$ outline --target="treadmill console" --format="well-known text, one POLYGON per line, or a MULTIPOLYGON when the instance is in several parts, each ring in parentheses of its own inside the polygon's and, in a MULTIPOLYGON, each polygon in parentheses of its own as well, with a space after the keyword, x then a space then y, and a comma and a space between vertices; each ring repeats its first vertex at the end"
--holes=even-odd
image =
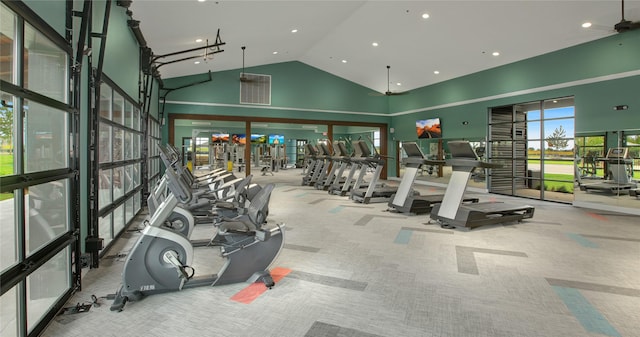
POLYGON ((479 160, 475 152, 468 141, 449 141, 448 146, 451 153, 452 158, 459 159, 468 159, 479 160))
POLYGON ((319 143, 320 146, 322 150, 322 155, 329 156, 331 155, 331 153, 328 147, 325 143, 319 143))
POLYGON ((345 157, 349 156, 348 151, 346 147, 344 142, 338 142, 336 143, 339 151, 339 155, 345 157))
POLYGON ((628 148, 617 147, 615 148, 609 148, 606 156, 607 159, 628 159, 629 157, 629 153, 628 148))
POLYGON ((407 143, 403 143, 402 146, 404 150, 408 157, 416 157, 423 158, 424 156, 422 152, 415 142, 409 142, 407 143))

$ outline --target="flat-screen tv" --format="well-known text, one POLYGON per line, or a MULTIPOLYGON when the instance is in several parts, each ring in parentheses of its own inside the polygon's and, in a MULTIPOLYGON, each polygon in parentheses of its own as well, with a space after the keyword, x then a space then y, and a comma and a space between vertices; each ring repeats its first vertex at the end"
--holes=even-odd
POLYGON ((240 144, 245 145, 246 143, 246 134, 232 134, 231 139, 233 144, 240 144))
POLYGON ((224 143, 229 142, 229 137, 231 136, 227 133, 213 133, 211 137, 211 141, 214 143, 224 143))
POLYGON ((267 143, 267 136, 263 134, 251 134, 251 138, 250 139, 251 143, 258 144, 262 144, 267 143))
POLYGON ((271 144, 277 145, 280 144, 284 144, 284 135, 272 134, 271 133, 268 137, 268 143, 271 144))
POLYGON ((416 121, 416 130, 418 138, 422 139, 427 138, 442 138, 441 124, 439 118, 435 118, 431 119, 421 120, 416 121))

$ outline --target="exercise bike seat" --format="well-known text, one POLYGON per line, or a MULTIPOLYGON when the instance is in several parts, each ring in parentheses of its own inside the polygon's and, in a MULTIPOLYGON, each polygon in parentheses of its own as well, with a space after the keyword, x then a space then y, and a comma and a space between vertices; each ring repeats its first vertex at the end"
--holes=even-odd
POLYGON ((268 184, 258 192, 252 200, 245 214, 232 218, 223 218, 220 224, 218 233, 224 235, 228 233, 247 232, 254 232, 260 230, 266 221, 266 217, 268 213, 268 205, 271 193, 275 186, 274 184, 268 184))

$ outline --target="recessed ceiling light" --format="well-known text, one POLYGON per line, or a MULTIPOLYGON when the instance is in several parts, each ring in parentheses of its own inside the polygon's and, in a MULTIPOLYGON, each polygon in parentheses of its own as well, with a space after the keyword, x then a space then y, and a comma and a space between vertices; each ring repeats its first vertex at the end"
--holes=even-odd
POLYGON ((380 45, 376 42, 374 42, 373 41, 372 46, 376 47, 380 45))
POLYGON ((423 19, 427 19, 431 16, 427 13, 423 13, 422 16, 423 19))
POLYGON ((197 43, 199 43, 203 41, 203 40, 199 38, 194 41, 197 43))
POLYGON ((278 54, 278 51, 274 51, 273 54, 274 55, 278 54))
POLYGON ((340 61, 343 63, 347 63, 347 60, 342 59, 344 60, 340 61))
POLYGON ((199 2, 204 2, 207 0, 196 0, 199 2))
POLYGON ((396 84, 397 86, 401 86, 403 84, 401 82, 397 82, 396 84))
POLYGON ((500 53, 496 51, 497 52, 493 52, 492 55, 495 56, 499 56, 500 54, 500 53))
POLYGON ((440 72, 436 70, 435 72, 434 70, 434 74, 439 74, 440 72))
POLYGON ((590 22, 584 22, 582 25, 583 28, 588 28, 592 26, 592 23, 590 22))
POLYGON ((200 64, 200 61, 195 61, 194 64, 200 64))
POLYGON ((298 31, 298 29, 293 29, 292 28, 291 33, 297 33, 298 31))

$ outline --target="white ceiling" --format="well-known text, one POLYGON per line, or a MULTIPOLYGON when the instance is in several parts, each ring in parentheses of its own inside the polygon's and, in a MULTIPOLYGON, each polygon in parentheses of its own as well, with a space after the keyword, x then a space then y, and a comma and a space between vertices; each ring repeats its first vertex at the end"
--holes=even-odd
MULTIPOLYGON (((245 67, 291 61, 299 61, 380 92, 387 91, 387 65, 391 66, 390 91, 404 91, 424 86, 601 38, 615 33, 613 26, 621 20, 621 3, 617 0, 589 0, 433 1, 260 1, 134 0, 130 8, 133 19, 141 21, 140 28, 155 56, 204 46, 206 42, 196 43, 198 37, 213 43, 219 28, 224 52, 216 54, 213 59, 195 65, 193 59, 160 67, 162 79, 194 74, 242 68, 242 46, 246 46, 245 67), (588 29, 580 27, 584 21, 592 21, 595 25, 588 29), (425 20, 420 16, 426 12, 431 16, 425 20), (500 52, 500 56, 491 56, 494 51, 500 52), (371 46, 374 41, 379 43, 378 47, 371 46)), ((626 0, 625 5, 625 19, 640 22, 640 0, 626 0)))

